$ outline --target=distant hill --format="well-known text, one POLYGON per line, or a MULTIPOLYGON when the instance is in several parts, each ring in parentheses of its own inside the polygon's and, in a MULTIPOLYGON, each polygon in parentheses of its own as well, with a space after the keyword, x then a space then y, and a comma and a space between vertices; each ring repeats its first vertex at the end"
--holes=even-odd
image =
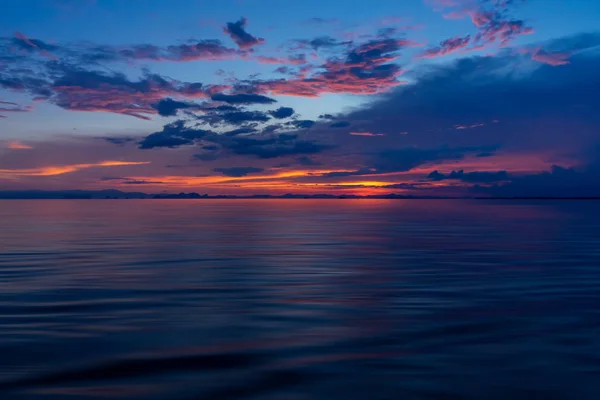
POLYGON ((514 200, 546 200, 559 199, 582 200, 600 200, 598 197, 455 197, 433 196, 409 196, 394 194, 387 194, 367 196, 322 194, 304 194, 262 195, 261 194, 244 196, 226 195, 215 195, 199 194, 194 192, 186 193, 165 193, 155 194, 140 192, 126 192, 109 189, 107 190, 90 191, 84 190, 67 190, 51 191, 37 190, 15 191, 0 191, 0 198, 5 200, 10 199, 465 199, 514 200))

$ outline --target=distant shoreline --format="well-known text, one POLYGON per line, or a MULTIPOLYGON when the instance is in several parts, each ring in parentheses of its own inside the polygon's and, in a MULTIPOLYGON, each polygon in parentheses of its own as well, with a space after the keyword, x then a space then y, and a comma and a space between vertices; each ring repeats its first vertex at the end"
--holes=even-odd
POLYGON ((212 195, 193 193, 163 194, 152 194, 140 192, 123 192, 116 190, 88 191, 75 190, 67 191, 0 191, 0 200, 153 200, 190 199, 198 200, 227 199, 233 200, 240 199, 279 199, 283 200, 296 199, 317 200, 315 199, 329 200, 370 199, 415 200, 589 200, 600 200, 600 197, 573 197, 563 196, 559 197, 539 196, 488 197, 484 196, 461 197, 441 196, 408 196, 392 194, 364 196, 354 195, 338 195, 320 194, 310 195, 304 194, 266 195, 250 195, 246 196, 224 195, 212 195))

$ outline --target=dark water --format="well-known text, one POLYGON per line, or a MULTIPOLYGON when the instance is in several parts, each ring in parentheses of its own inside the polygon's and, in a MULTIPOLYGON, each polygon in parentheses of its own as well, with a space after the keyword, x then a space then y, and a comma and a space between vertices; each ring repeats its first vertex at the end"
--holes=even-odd
POLYGON ((389 200, 214 200, 66 201, 0 201, 0 400, 9 399, 409 399, 600 399, 600 202, 572 201, 529 202, 389 200))

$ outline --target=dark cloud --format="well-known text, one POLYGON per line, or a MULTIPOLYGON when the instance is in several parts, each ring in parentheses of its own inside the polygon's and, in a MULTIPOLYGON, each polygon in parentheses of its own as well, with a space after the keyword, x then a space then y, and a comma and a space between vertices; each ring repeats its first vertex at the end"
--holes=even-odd
POLYGON ((173 95, 189 97, 209 97, 214 88, 197 83, 178 82, 155 74, 145 73, 139 80, 131 80, 121 73, 88 70, 64 64, 51 62, 47 67, 47 72, 39 77, 30 77, 20 74, 13 76, 0 75, 0 86, 10 90, 28 92, 39 99, 44 98, 62 108, 75 111, 102 112, 109 112, 127 115, 143 119, 148 119, 157 112, 153 105, 169 95, 173 95))
POLYGON ((553 165, 551 171, 515 176, 511 176, 511 182, 504 184, 500 184, 489 187, 475 186, 472 190, 473 193, 482 194, 493 196, 511 197, 515 196, 532 197, 600 197, 600 164, 596 163, 586 168, 581 169, 567 168, 553 165))
POLYGON ((224 133, 223 134, 223 135, 228 136, 235 136, 245 134, 255 133, 258 131, 254 128, 248 127, 243 127, 245 128, 240 128, 228 131, 224 133))
POLYGON ((162 147, 171 148, 192 144, 196 141, 205 137, 215 135, 213 132, 199 129, 190 128, 185 126, 185 121, 180 120, 164 126, 162 131, 153 133, 149 135, 141 141, 139 143, 139 149, 149 149, 162 147))
POLYGON ((287 66, 281 66, 277 68, 273 71, 282 74, 289 74, 293 73, 294 70, 291 68, 287 66))
POLYGON ((378 152, 373 155, 369 163, 370 171, 379 173, 390 172, 406 172, 425 164, 443 161, 454 160, 461 160, 467 155, 472 155, 484 151, 494 152, 495 148, 491 146, 455 147, 442 146, 431 148, 407 147, 391 149, 386 149, 378 152))
POLYGON ((268 104, 275 103, 276 100, 262 95, 254 94, 236 94, 232 95, 220 94, 215 94, 211 96, 212 100, 216 101, 225 102, 231 104, 268 104))
POLYGON ((102 139, 110 143, 118 145, 123 145, 133 142, 137 139, 126 137, 103 137, 102 139))
POLYGON ((180 109, 199 109, 202 107, 195 103, 189 102, 177 101, 170 98, 166 98, 161 100, 157 103, 152 106, 158 111, 159 115, 164 116, 175 116, 180 109))
POLYGON ((317 117, 320 119, 325 119, 332 120, 336 118, 333 115, 329 114, 322 114, 317 117))
POLYGON ((297 139, 299 135, 297 134, 293 134, 283 133, 281 134, 280 134, 276 137, 281 141, 291 141, 297 139))
POLYGON ((275 118, 280 119, 282 119, 290 117, 294 114, 294 109, 289 107, 280 107, 279 109, 275 110, 269 112, 269 114, 275 118))
POLYGON ((428 178, 435 181, 454 180, 471 183, 489 183, 507 181, 509 178, 507 171, 497 171, 493 172, 481 171, 468 172, 466 173, 462 170, 456 171, 446 174, 441 173, 436 170, 428 174, 428 178))
POLYGON ((193 158, 202 161, 208 161, 206 162, 213 161, 219 159, 219 155, 216 153, 203 153, 201 154, 197 154, 193 155, 193 158))
POLYGON ((338 121, 340 122, 336 122, 330 125, 331 128, 343 128, 348 127, 352 124, 350 122, 346 121, 338 121))
POLYGON ((264 172, 264 168, 248 167, 230 167, 228 168, 214 168, 213 171, 220 173, 226 176, 233 177, 241 177, 256 173, 264 172))
POLYGON ((243 16, 239 21, 235 22, 228 22, 224 28, 224 32, 237 44, 240 49, 247 50, 252 48, 265 42, 264 38, 258 38, 248 33, 245 29, 247 25, 247 19, 243 16))
POLYGON ((125 180, 127 181, 123 181, 122 184, 133 185, 138 185, 157 184, 161 184, 165 183, 160 181, 140 180, 125 180))
MULTIPOLYGON (((34 54, 53 60, 62 60, 79 66, 107 62, 111 63, 120 62, 152 61, 157 62, 184 62, 200 60, 210 61, 234 59, 243 56, 244 52, 224 46, 221 41, 213 39, 203 40, 196 40, 192 39, 182 44, 171 45, 163 47, 150 44, 139 44, 119 46, 96 44, 87 42, 58 45, 50 44, 42 40, 30 38, 21 33, 16 32, 13 38, 6 42, 10 49, 16 49, 29 55, 34 54)), ((23 58, 13 52, 13 58, 23 58)), ((0 51, 8 52, 6 47, 0 51)))
POLYGON ((259 158, 268 159, 303 154, 314 154, 319 153, 327 149, 331 148, 331 146, 307 141, 296 141, 291 144, 281 143, 266 143, 253 145, 249 143, 238 143, 230 148, 235 154, 244 155, 252 155, 259 158))
POLYGON ((315 123, 314 121, 310 120, 297 120, 295 121, 291 121, 290 124, 291 124, 297 128, 300 129, 307 129, 312 127, 315 123))
POLYGON ((286 127, 281 124, 271 124, 263 128, 263 133, 265 134, 269 134, 274 133, 279 130, 282 129, 286 129, 284 128, 286 127))
POLYGON ((24 34, 20 32, 15 32, 11 44, 20 50, 30 52, 37 52, 41 55, 51 59, 56 58, 50 53, 54 51, 59 50, 59 47, 54 45, 49 44, 41 40, 30 38, 24 34))
MULTIPOLYGON (((166 49, 162 50, 162 55, 160 58, 161 61, 178 61, 176 62, 203 60, 224 60, 236 58, 240 55, 239 52, 233 49, 225 47, 219 40, 203 40, 195 43, 168 46, 166 49)), ((143 60, 144 52, 137 54, 134 52, 131 58, 143 60)))
POLYGON ((298 165, 309 166, 315 166, 322 165, 322 163, 314 160, 314 159, 311 158, 306 156, 302 156, 295 159, 296 163, 300 164, 298 165))
POLYGON ((411 77, 414 82, 384 96, 364 108, 338 118, 351 122, 358 122, 364 131, 396 135, 401 132, 412 132, 397 139, 404 143, 422 147, 437 143, 453 146, 489 146, 500 145, 507 148, 531 151, 546 151, 558 152, 579 147, 584 148, 597 140, 592 133, 594 128, 600 121, 600 115, 591 111, 600 108, 600 100, 596 94, 600 91, 600 78, 595 71, 600 67, 600 58, 594 51, 572 56, 569 64, 557 68, 541 64, 523 65, 520 55, 507 53, 494 57, 476 57, 464 58, 449 64, 426 67, 413 73, 411 77), (456 126, 469 126, 478 128, 455 130, 456 126), (565 133, 569 131, 569 140, 565 142, 565 133), (449 129, 457 133, 448 135, 449 129))
POLYGON ((226 113, 221 115, 222 120, 230 124, 234 125, 251 121, 260 122, 267 122, 270 118, 267 114, 259 111, 239 111, 235 112, 226 113))
POLYGON ((309 49, 318 50, 322 48, 328 49, 351 45, 352 41, 340 41, 330 36, 323 36, 308 40, 297 40, 293 41, 295 49, 309 49))

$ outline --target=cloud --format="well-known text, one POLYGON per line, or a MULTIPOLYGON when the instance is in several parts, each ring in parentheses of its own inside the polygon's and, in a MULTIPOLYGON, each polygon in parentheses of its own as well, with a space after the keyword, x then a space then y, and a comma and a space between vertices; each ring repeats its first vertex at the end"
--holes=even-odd
POLYGON ((24 143, 17 141, 10 141, 9 143, 8 141, 7 148, 9 149, 24 150, 28 150, 33 149, 33 147, 24 143))
POLYGON ((218 86, 203 85, 199 83, 190 83, 180 82, 154 74, 146 73, 137 81, 130 80, 122 73, 108 73, 97 71, 92 71, 61 65, 57 65, 56 72, 60 76, 49 86, 52 93, 50 100, 55 104, 66 109, 76 111, 109 112, 127 115, 142 119, 148 119, 157 112, 154 105, 168 96, 183 96, 193 98, 205 98, 210 96, 214 90, 220 90, 218 86))
POLYGON ((338 121, 340 122, 336 122, 330 125, 331 128, 345 128, 350 126, 351 124, 350 122, 346 121, 338 121))
MULTIPOLYGON (((235 136, 245 134, 256 133, 257 131, 255 128, 247 127, 243 128, 240 128, 228 131, 224 133, 223 134, 223 135, 228 136, 235 136)), ((203 147, 206 148, 206 146, 203 147)))
POLYGON ((550 52, 546 51, 540 47, 536 48, 526 49, 521 49, 522 52, 531 54, 531 59, 535 61, 553 66, 559 66, 569 64, 568 60, 572 53, 566 52, 550 52))
POLYGON ((315 160, 311 158, 306 156, 302 156, 295 159, 296 163, 300 164, 298 165, 309 166, 315 166, 324 165, 320 162, 316 161, 315 160))
POLYGON ((341 21, 340 20, 336 18, 326 18, 315 17, 307 19, 301 22, 302 25, 330 25, 337 24, 341 21))
POLYGON ((247 19, 243 16, 239 21, 235 22, 228 22, 224 28, 224 32, 237 44, 240 49, 247 50, 251 49, 251 48, 264 43, 266 39, 255 37, 248 33, 245 29, 247 25, 247 19))
POLYGON ((297 128, 300 129, 308 129, 312 127, 315 123, 314 121, 310 120, 297 120, 295 121, 291 121, 290 124, 291 124, 297 128))
POLYGON ((158 184, 162 184, 166 183, 161 181, 141 180, 126 180, 120 183, 127 185, 148 185, 152 184, 153 185, 158 184))
POLYGON ((12 41, 12 45, 18 48, 23 51, 33 52, 37 52, 42 56, 52 60, 57 60, 57 58, 49 52, 58 49, 58 47, 46 43, 40 40, 34 39, 29 38, 24 34, 20 32, 14 32, 14 38, 12 41))
POLYGON ((212 171, 220 173, 226 176, 235 177, 241 177, 256 173, 264 172, 264 168, 248 167, 230 167, 228 168, 214 168, 212 171))
POLYGON ((202 107, 198 104, 190 102, 177 101, 170 98, 166 98, 161 100, 157 103, 152 106, 158 111, 159 115, 164 116, 175 116, 179 110, 184 109, 201 109, 202 107))
POLYGON ((294 40, 293 43, 295 49, 309 49, 318 50, 322 48, 328 49, 346 46, 350 45, 353 42, 349 41, 340 41, 330 36, 322 36, 309 40, 294 40))
POLYGON ((210 135, 214 135, 214 133, 210 131, 199 129, 190 128, 185 126, 185 121, 179 120, 164 126, 162 131, 153 133, 149 135, 139 142, 139 149, 150 149, 163 147, 170 148, 193 144, 196 141, 210 135))
POLYGON ((126 137, 103 137, 102 139, 110 143, 118 145, 124 145, 131 142, 133 142, 137 139, 126 137))
POLYGON ((165 48, 157 48, 156 50, 146 51, 144 49, 152 49, 148 45, 144 46, 134 46, 127 49, 123 49, 119 51, 119 55, 125 58, 136 60, 143 60, 166 61, 181 62, 202 60, 209 61, 227 60, 239 57, 240 53, 236 50, 226 47, 218 40, 202 40, 195 43, 188 44, 172 45, 165 48))
POLYGON ((0 112, 7 113, 24 113, 33 111, 33 107, 31 106, 27 106, 23 107, 15 103, 5 102, 0 102, 0 112), (7 105, 10 107, 5 107, 1 106, 3 104, 7 105))
POLYGON ((247 142, 238 142, 229 147, 230 150, 239 155, 248 155, 255 156, 259 158, 267 159, 304 154, 316 154, 332 147, 331 146, 308 141, 294 141, 293 143, 289 144, 284 141, 272 141, 268 141, 247 142))
POLYGON ((472 129, 485 126, 485 124, 481 123, 474 123, 476 124, 466 125, 458 124, 454 126, 456 130, 472 129))
POLYGON ((421 56, 423 58, 433 58, 442 56, 447 55, 462 49, 466 48, 469 44, 471 39, 470 35, 462 37, 455 37, 442 41, 439 46, 429 49, 422 53, 421 56))
MULTIPOLYGON (((419 146, 429 146, 433 143, 464 146, 501 146, 511 149, 545 151, 557 153, 585 148, 597 140, 592 133, 600 120, 591 110, 598 109, 600 105, 595 94, 600 90, 600 81, 593 71, 600 66, 600 59, 594 51, 572 55, 570 64, 555 68, 549 68, 543 65, 523 65, 521 56, 506 52, 494 57, 472 57, 459 59, 451 63, 428 66, 412 72, 410 77, 413 82, 383 96, 373 103, 337 118, 359 125, 362 131, 384 133, 401 143, 419 146), (456 134, 448 135, 448 127, 454 127, 456 134), (412 134, 399 136, 397 132, 410 132, 412 134), (475 121, 458 125, 456 121, 475 121), (565 140, 565 132, 569 132, 569 140, 565 140), (502 124, 487 122, 502 121, 502 124)), ((555 49, 555 42, 544 43, 544 48, 555 49)), ((561 46, 561 51, 568 51, 568 47, 561 46)))
POLYGON ((396 64, 392 63, 398 56, 401 48, 414 45, 409 40, 380 37, 350 48, 343 59, 335 58, 330 59, 310 74, 301 74, 295 78, 289 79, 259 80, 253 80, 241 82, 240 86, 261 93, 270 93, 274 95, 288 95, 306 97, 316 97, 326 94, 336 93, 359 94, 363 95, 381 93, 401 84, 397 79, 403 72, 402 68, 396 64))
MULTIPOLYGON (((297 55, 284 57, 256 56, 254 59, 260 63, 265 64, 277 64, 300 65, 307 63, 306 55, 302 54, 297 55)), ((284 71, 286 70, 281 70, 284 71)))
POLYGON ((518 176, 512 176, 509 183, 483 187, 477 185, 471 189, 471 193, 483 194, 493 196, 506 196, 510 197, 514 196, 553 197, 600 197, 600 179, 600 169, 598 164, 594 164, 586 168, 581 169, 569 168, 553 165, 550 171, 546 171, 518 176))
POLYGON ((0 179, 9 179, 30 176, 54 176, 74 172, 85 169, 100 167, 106 167, 125 166, 149 164, 149 162, 137 162, 115 161, 102 161, 96 163, 76 164, 70 165, 52 166, 24 169, 0 169, 0 179))
POLYGON ((372 137, 385 136, 385 134, 381 133, 362 132, 349 132, 350 135, 357 136, 372 137))
POLYGON ((267 122, 270 118, 267 114, 259 111, 239 111, 235 112, 226 113, 221 115, 222 120, 230 124, 234 125, 251 121, 256 122, 267 122))
POLYGON ((211 97, 213 101, 217 101, 224 102, 231 104, 269 104, 277 102, 276 100, 262 95, 254 94, 235 94, 231 95, 223 94, 213 94, 211 97))
POLYGON ((336 119, 334 118, 336 117, 331 114, 322 114, 317 117, 320 119, 331 120, 336 119))
POLYGON ((471 183, 493 183, 497 182, 508 181, 510 177, 507 171, 496 171, 492 172, 484 171, 464 172, 463 170, 453 171, 449 174, 443 174, 435 170, 428 175, 428 178, 434 181, 455 180, 471 183))
MULTIPOLYGON (((485 48, 490 45, 498 45, 503 48, 520 36, 530 34, 534 32, 533 28, 527 25, 525 21, 517 19, 513 19, 508 16, 511 8, 515 2, 511 1, 491 1, 480 0, 467 2, 461 1, 449 1, 445 2, 441 1, 433 2, 436 11, 450 9, 454 10, 443 15, 448 19, 460 19, 468 16, 477 29, 477 32, 472 39, 469 39, 472 45, 471 50, 477 50, 485 48)), ((460 48, 466 47, 466 37, 461 41, 456 41, 453 43, 447 43, 446 47, 450 52, 460 48)), ((444 46, 440 46, 439 50, 443 52, 444 46)), ((434 50, 433 56, 437 55, 434 50)))
POLYGON ((269 114, 275 118, 280 119, 282 119, 290 117, 294 114, 294 109, 289 107, 281 107, 277 109, 269 112, 269 114))

